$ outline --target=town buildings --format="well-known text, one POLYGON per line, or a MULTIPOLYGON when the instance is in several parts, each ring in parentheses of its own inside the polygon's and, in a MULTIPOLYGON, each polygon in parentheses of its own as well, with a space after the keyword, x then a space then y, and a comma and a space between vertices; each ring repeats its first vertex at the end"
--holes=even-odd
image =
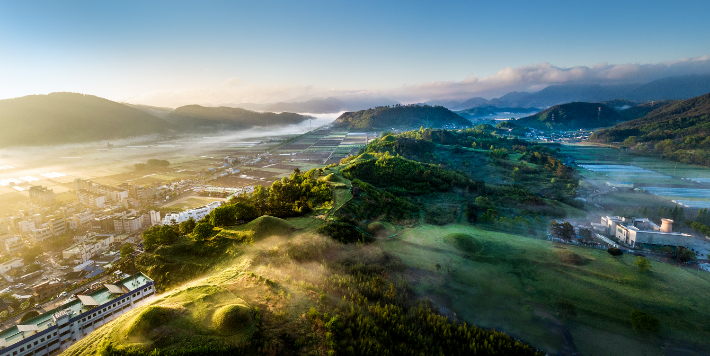
POLYGON ((111 284, 106 284, 102 287, 86 295, 78 295, 76 299, 55 309, 25 321, 0 333, 0 356, 34 356, 57 355, 101 326, 151 299, 155 294, 154 282, 141 272, 111 284))
POLYGON ((104 234, 88 233, 86 236, 82 237, 80 242, 62 251, 62 258, 71 260, 73 263, 77 264, 85 262, 89 260, 94 256, 103 252, 111 248, 112 245, 115 241, 115 234, 104 234))

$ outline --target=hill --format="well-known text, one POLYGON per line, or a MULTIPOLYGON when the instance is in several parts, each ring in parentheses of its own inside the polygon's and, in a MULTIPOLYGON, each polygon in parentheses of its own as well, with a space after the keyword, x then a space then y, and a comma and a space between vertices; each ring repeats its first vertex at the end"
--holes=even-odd
POLYGON ((165 118, 168 114, 174 110, 173 108, 151 106, 138 104, 122 103, 127 106, 132 107, 147 113, 154 116, 161 118, 165 118))
POLYGON ((617 112, 604 104, 596 103, 574 102, 566 104, 557 105, 531 116, 516 120, 516 124, 540 129, 563 130, 572 130, 582 128, 593 128, 597 127, 610 126, 621 120, 621 115, 617 112))
POLYGON ((334 127, 360 130, 386 130, 394 128, 417 128, 422 126, 431 127, 441 127, 445 125, 470 126, 471 122, 457 114, 441 106, 411 105, 397 105, 393 106, 382 106, 371 109, 363 110, 355 112, 346 112, 336 119, 334 123, 334 127))
POLYGON ((655 110, 672 102, 671 100, 661 100, 657 101, 653 101, 633 106, 620 111, 620 114, 622 118, 621 121, 628 121, 637 119, 645 116, 654 110, 655 110))
POLYGON ((707 155, 710 151, 710 101, 710 93, 694 98, 665 105, 650 112, 642 118, 621 123, 610 128, 597 131, 591 135, 590 140, 599 142, 616 143, 632 149, 639 152, 660 154, 666 159, 688 163, 710 166, 710 159, 707 155))
POLYGON ((165 120, 183 129, 217 130, 222 129, 226 130, 233 129, 244 129, 256 126, 264 126, 296 124, 308 120, 307 116, 291 113, 279 113, 279 114, 268 112, 261 113, 239 108, 221 107, 205 107, 197 105, 190 105, 179 107, 165 117, 165 120))
POLYGON ((45 95, 34 95, 11 99, 0 100, 0 146, 48 145, 96 141, 167 132, 172 126, 161 119, 135 108, 95 96, 73 93, 62 92, 45 95))

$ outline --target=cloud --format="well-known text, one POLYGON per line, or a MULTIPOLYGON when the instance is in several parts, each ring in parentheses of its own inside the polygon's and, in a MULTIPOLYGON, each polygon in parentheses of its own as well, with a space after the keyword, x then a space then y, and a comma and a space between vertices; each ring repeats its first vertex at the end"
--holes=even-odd
POLYGON ((699 57, 691 58, 683 58, 675 61, 655 64, 640 64, 636 63, 620 64, 614 64, 602 63, 590 66, 558 67, 546 62, 532 65, 521 66, 516 68, 507 67, 491 76, 481 78, 471 75, 460 81, 441 81, 424 83, 416 85, 406 85, 390 91, 390 96, 406 101, 417 101, 433 99, 461 99, 476 96, 492 97, 501 95, 511 91, 535 91, 551 85, 560 84, 609 84, 642 83, 669 76, 673 76, 710 73, 710 54, 699 57))
POLYGON ((233 87, 238 85, 242 83, 242 79, 240 78, 234 77, 226 80, 223 84, 224 87, 233 87))
POLYGON ((150 105, 175 107, 190 104, 213 105, 225 105, 241 103, 267 103, 294 100, 303 101, 316 97, 338 96, 337 97, 359 99, 384 97, 406 103, 413 102, 421 102, 434 99, 466 99, 476 96, 491 98, 500 96, 512 91, 537 91, 554 84, 610 84, 643 83, 664 77, 697 74, 710 74, 710 54, 698 57, 679 59, 675 61, 652 64, 629 63, 625 64, 613 64, 603 63, 587 66, 559 67, 547 62, 516 67, 507 67, 488 77, 479 77, 470 75, 459 81, 437 81, 391 88, 319 88, 309 85, 290 84, 272 85, 260 85, 245 83, 239 78, 229 78, 217 86, 159 91, 139 95, 123 100, 127 102, 150 105))

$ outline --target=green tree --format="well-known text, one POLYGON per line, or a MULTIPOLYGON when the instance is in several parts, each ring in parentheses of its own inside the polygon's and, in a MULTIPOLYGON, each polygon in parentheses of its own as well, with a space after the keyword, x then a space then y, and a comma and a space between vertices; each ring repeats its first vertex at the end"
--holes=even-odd
POLYGON ((127 243, 122 246, 120 251, 122 260, 123 259, 125 259, 129 257, 135 251, 133 246, 131 244, 127 243))
POLYGON ((631 324, 633 329, 638 332, 647 333, 657 333, 660 328, 660 321, 651 315, 643 311, 635 309, 631 312, 629 320, 631 324))
POLYGON ((616 257, 616 256, 620 256, 623 255, 623 251, 618 248, 614 247, 610 247, 607 251, 609 254, 616 257))
POLYGON ((24 322, 30 319, 39 315, 41 314, 38 311, 34 310, 28 312, 23 315, 19 322, 20 323, 24 322))
POLYGON ((26 265, 27 264, 31 264, 35 262, 38 256, 42 254, 43 252, 41 247, 36 245, 34 246, 25 248, 23 252, 22 253, 22 257, 26 265))
POLYGON ((179 224, 179 228, 180 234, 184 235, 191 234, 193 231, 197 223, 194 218, 190 217, 188 220, 184 221, 179 224))
POLYGON ((638 269, 638 271, 643 273, 648 272, 651 268, 652 267, 649 260, 641 256, 637 256, 633 263, 638 269))
POLYGON ((203 241, 210 237, 213 233, 214 227, 211 223, 207 222, 199 222, 195 227, 193 231, 193 235, 197 241, 203 241))

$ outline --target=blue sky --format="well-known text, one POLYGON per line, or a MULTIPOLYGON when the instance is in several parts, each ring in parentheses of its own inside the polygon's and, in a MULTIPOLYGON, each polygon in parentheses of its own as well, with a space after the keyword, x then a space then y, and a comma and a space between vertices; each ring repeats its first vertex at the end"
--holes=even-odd
MULTIPOLYGON (((536 88, 550 84, 547 78, 515 85, 466 85, 466 80, 492 78, 506 68, 540 70, 543 63, 562 70, 582 66, 666 63, 670 67, 683 57, 710 62, 710 36, 710 1, 616 1, 601 1, 375 2, 357 1, 168 2, 148 1, 14 1, 0 2, 0 99, 56 91, 72 91, 148 104, 174 106, 195 102, 213 104, 286 100, 341 92, 388 96, 403 101, 442 97, 488 96, 510 89, 536 88)), ((633 74, 622 79, 634 80, 633 74)))

